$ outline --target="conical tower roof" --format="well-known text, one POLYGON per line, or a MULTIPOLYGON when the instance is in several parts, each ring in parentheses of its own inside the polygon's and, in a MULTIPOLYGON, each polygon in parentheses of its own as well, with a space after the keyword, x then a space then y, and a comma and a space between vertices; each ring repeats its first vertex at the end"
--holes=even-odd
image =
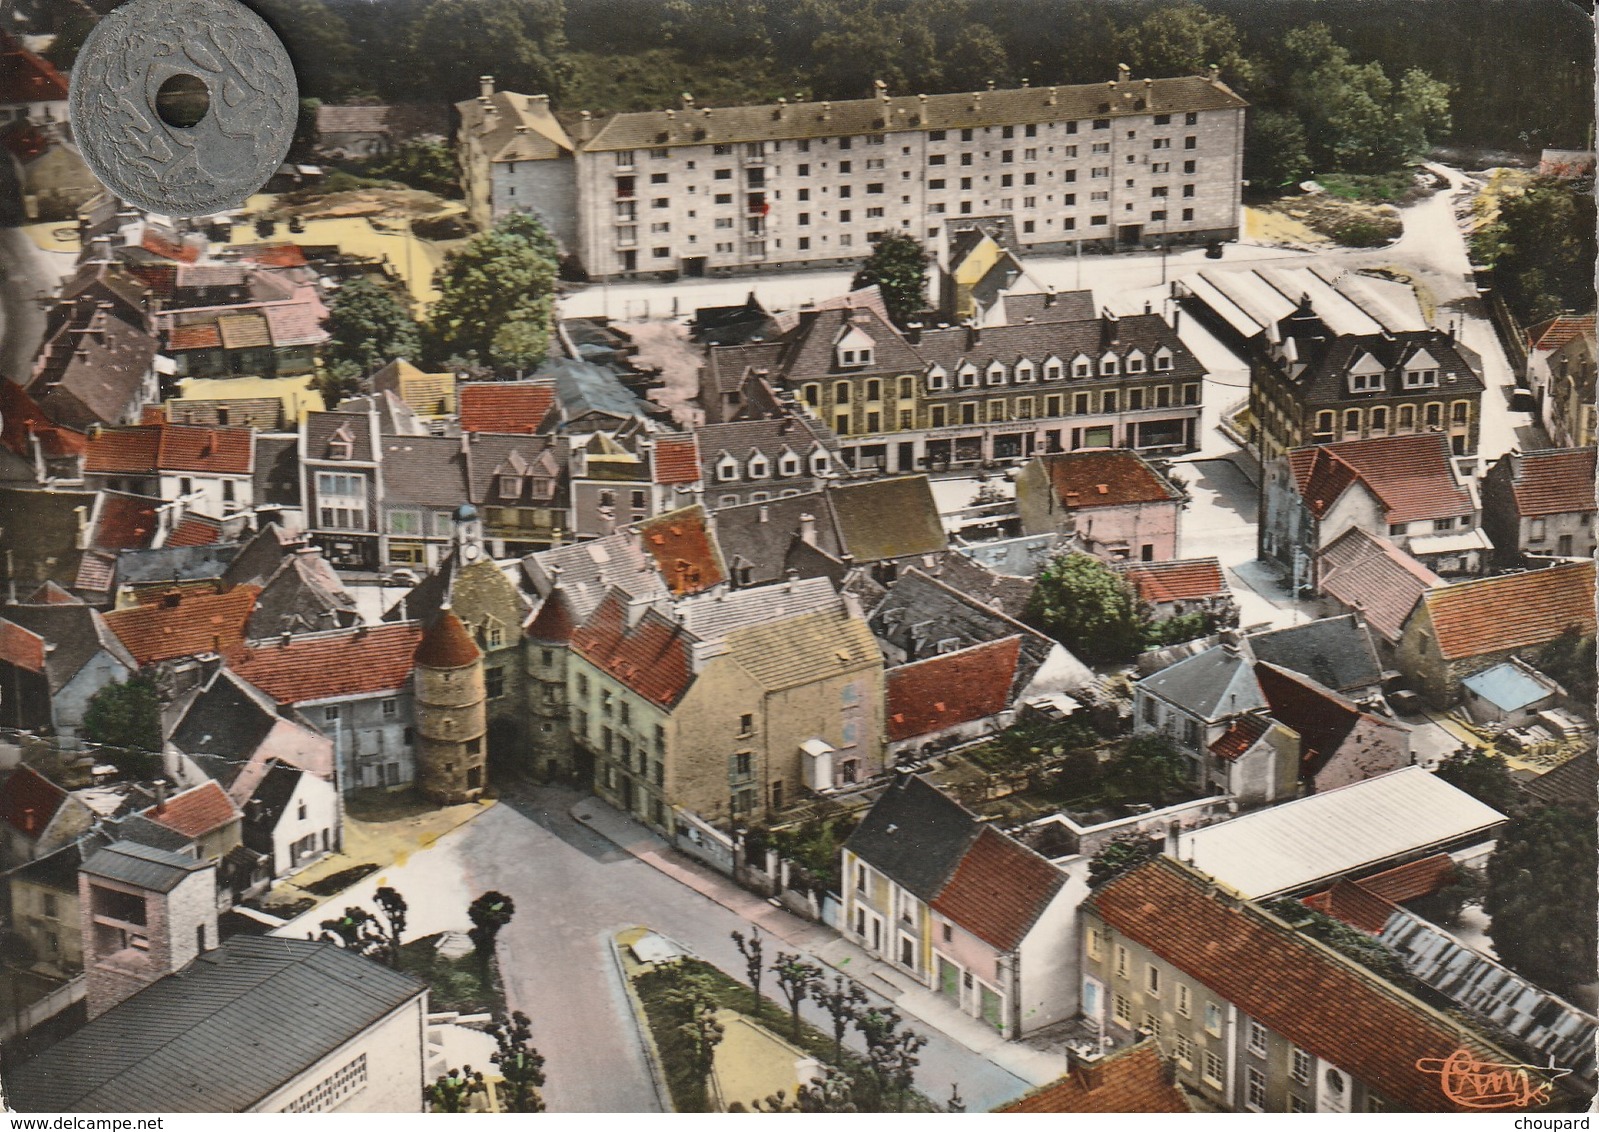
POLYGON ((465 667, 479 660, 483 654, 461 621, 451 610, 446 608, 432 625, 425 631, 414 655, 415 663, 419 666, 438 669, 447 669, 465 667))

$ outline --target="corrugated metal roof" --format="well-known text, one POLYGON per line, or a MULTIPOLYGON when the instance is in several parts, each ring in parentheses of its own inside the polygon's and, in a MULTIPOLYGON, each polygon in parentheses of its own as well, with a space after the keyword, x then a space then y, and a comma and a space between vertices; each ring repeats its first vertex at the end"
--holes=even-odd
POLYGON ((425 983, 329 944, 273 937, 238 936, 136 994, 17 1069, 9 1080, 12 1104, 24 1112, 239 1112, 251 1108, 404 1004, 426 993, 425 983))
POLYGON ((118 841, 96 853, 83 864, 82 871, 88 874, 158 892, 168 892, 194 873, 214 866, 208 863, 165 850, 127 841, 118 841))
POLYGON ((1385 861, 1490 829, 1505 820, 1504 815, 1417 766, 1413 766, 1180 835, 1178 857, 1251 899, 1292 892, 1385 861))

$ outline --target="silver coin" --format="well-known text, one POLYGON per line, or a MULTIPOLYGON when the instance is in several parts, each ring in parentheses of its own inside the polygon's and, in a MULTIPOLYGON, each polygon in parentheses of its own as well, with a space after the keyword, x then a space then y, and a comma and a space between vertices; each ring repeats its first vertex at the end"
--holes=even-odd
POLYGON ((84 42, 71 75, 69 109, 74 137, 87 167, 119 198, 144 210, 171 216, 200 216, 236 207, 263 186, 286 157, 298 117, 297 85, 291 61, 278 37, 260 17, 236 0, 131 0, 100 21, 84 42), (157 101, 164 87, 193 91, 187 106, 180 99, 157 101), (208 105, 197 97, 202 86, 208 105))

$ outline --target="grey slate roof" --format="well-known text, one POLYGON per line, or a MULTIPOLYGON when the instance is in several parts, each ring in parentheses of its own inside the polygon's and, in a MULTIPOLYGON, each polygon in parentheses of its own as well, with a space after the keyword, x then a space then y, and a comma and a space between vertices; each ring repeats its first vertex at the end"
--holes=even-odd
POLYGON ((1251 635, 1246 640, 1257 660, 1271 663, 1309 677, 1327 688, 1343 693, 1382 684, 1382 668, 1369 632, 1353 615, 1344 615, 1251 635))
POLYGON ((95 829, 55 852, 25 863, 7 874, 8 878, 76 895, 78 890, 77 875, 84 862, 111 842, 111 837, 95 829))
POLYGON ((263 585, 278 569, 285 557, 293 553, 293 547, 302 543, 301 539, 290 535, 279 523, 268 523, 241 544, 237 553, 222 576, 223 585, 229 589, 240 584, 263 585))
MULTIPOLYGON (((1401 331, 1390 334, 1341 335, 1328 340, 1318 349, 1298 338, 1302 358, 1309 352, 1306 369, 1293 383, 1296 397, 1309 406, 1336 405, 1350 400, 1347 373, 1364 352, 1369 352, 1390 371, 1384 396, 1391 397, 1405 393, 1395 373, 1412 356, 1424 348, 1439 364, 1440 384, 1433 393, 1438 395, 1463 396, 1484 391, 1481 358, 1461 341, 1452 341, 1446 331, 1401 331)), ((1284 326, 1293 326, 1292 320, 1285 320, 1284 326)))
POLYGON ((46 674, 51 694, 59 692, 88 662, 103 649, 133 672, 140 665, 105 623, 98 611, 86 605, 63 605, 26 605, 0 608, 0 619, 9 621, 39 636, 48 645, 45 661, 46 674))
POLYGON ((79 507, 85 519, 93 515, 97 493, 66 490, 45 490, 0 488, 0 542, 10 554, 10 567, 22 588, 32 589, 47 579, 71 589, 75 582, 82 553, 79 549, 79 507))
POLYGON ((298 447, 298 438, 291 434, 259 434, 255 436, 254 470, 252 475, 254 498, 258 505, 298 506, 300 502, 298 447))
POLYGON ((939 364, 950 376, 950 392, 970 397, 973 391, 959 389, 954 378, 960 366, 969 362, 981 373, 996 359, 1009 368, 1022 358, 1034 362, 1038 391, 1064 391, 1090 380, 1122 382, 1131 378, 1200 379, 1206 371, 1161 316, 1153 314, 1124 315, 1112 322, 1095 316, 1083 321, 1051 321, 1028 323, 1016 321, 1006 300, 1008 325, 972 330, 961 326, 924 331, 916 348, 928 365, 939 364), (1124 360, 1117 375, 1098 378, 1098 360, 1108 350, 1124 360), (1093 379, 1070 378, 1072 362, 1080 353, 1094 362, 1093 379), (1044 364, 1052 355, 1064 363, 1066 376, 1062 381, 1044 381, 1044 364), (1136 349, 1146 357, 1143 374, 1128 375, 1124 359, 1136 349), (1153 356, 1163 346, 1172 353, 1172 370, 1155 372, 1153 356))
POLYGON ((212 867, 208 862, 203 862, 165 850, 127 841, 118 841, 97 852, 84 863, 81 870, 87 874, 159 892, 169 892, 193 873, 212 867))
POLYGON ((1143 678, 1138 684, 1151 692, 1206 721, 1213 721, 1267 706, 1253 673, 1251 661, 1237 651, 1218 645, 1143 678))
POLYGON ((302 426, 305 442, 305 458, 314 461, 334 461, 332 441, 341 428, 346 429, 352 442, 350 462, 369 463, 374 460, 371 420, 366 413, 326 411, 308 413, 302 426))
POLYGON ((720 638, 737 629, 829 609, 841 609, 841 599, 827 578, 811 578, 797 581, 693 596, 682 599, 677 605, 677 612, 686 630, 703 641, 720 638))
POLYGON ((116 567, 116 577, 118 585, 149 585, 172 581, 201 581, 221 578, 241 548, 240 543, 217 543, 197 546, 126 550, 119 552, 116 567))
POLYGON ((534 380, 554 377, 556 384, 556 398, 563 421, 570 422, 592 413, 625 417, 650 415, 652 406, 636 397, 611 370, 586 362, 568 359, 553 359, 542 365, 532 376, 534 380))
POLYGON ((260 592, 246 625, 246 638, 259 639, 285 632, 319 631, 346 627, 359 621, 356 602, 333 569, 316 549, 306 548, 285 558, 260 592))
POLYGON ((300 782, 301 776, 306 773, 300 769, 281 762, 274 762, 263 777, 250 798, 251 805, 246 810, 246 825, 268 830, 273 829, 284 812, 300 782))
POLYGON ((1098 313, 1091 289, 1054 293, 1032 293, 1006 295, 1004 302, 1005 317, 1009 323, 1023 323, 1030 319, 1036 322, 1068 322, 1094 319, 1098 313))
POLYGON ((1020 619, 1035 585, 1035 579, 998 573, 959 550, 951 550, 936 556, 926 572, 948 586, 983 604, 996 609, 1014 618, 1020 619))
POLYGON ((812 419, 796 414, 770 418, 705 424, 696 430, 703 482, 708 485, 718 484, 716 466, 726 454, 738 460, 742 468, 753 452, 760 452, 770 463, 770 479, 812 479, 809 456, 818 444, 837 460, 839 447, 836 435, 812 419), (793 477, 782 477, 777 464, 786 448, 801 460, 799 471, 793 477))
MULTIPOLYGON (((129 842, 186 856, 193 855, 195 840, 140 813, 133 813, 105 824, 116 840, 129 842)), ((112 840, 109 836, 104 840, 112 840)))
POLYGON ((8 1098, 18 1110, 37 1112, 235 1112, 249 1109, 402 1005, 426 993, 425 983, 329 944, 275 937, 237 936, 134 995, 12 1072, 8 1098))
POLYGON ((541 597, 547 597, 557 580, 579 617, 586 618, 599 604, 611 587, 617 587, 632 596, 668 596, 668 591, 651 558, 644 552, 636 533, 625 531, 597 539, 538 552, 523 559, 523 572, 533 590, 541 597))
MULTIPOLYGON (((752 584, 781 580, 790 563, 792 550, 799 537, 802 516, 808 514, 814 519, 818 549, 835 558, 840 552, 826 499, 821 491, 762 502, 714 509, 712 521, 724 559, 733 570, 748 567, 752 584)), ((801 567, 801 573, 809 577, 813 572, 801 567)))
POLYGON ((525 506, 550 506, 561 493, 559 482, 566 477, 570 458, 570 441, 566 438, 540 435, 477 433, 467 434, 467 470, 470 498, 473 503, 494 505, 496 501, 491 492, 497 470, 513 471, 519 461, 532 470, 523 473, 529 477, 547 475, 553 482, 554 491, 551 499, 533 500, 524 486, 524 497, 500 505, 525 506), (548 451, 550 460, 543 458, 548 451))
POLYGON ((388 506, 412 504, 422 506, 453 508, 468 501, 469 495, 466 479, 466 462, 460 438, 424 436, 384 436, 382 440, 382 468, 384 503, 388 506))
POLYGON ((845 848, 924 901, 931 901, 945 885, 982 826, 979 820, 933 786, 913 774, 899 773, 846 842, 845 848))
POLYGON ((1575 806, 1592 811, 1599 802, 1599 760, 1591 750, 1585 750, 1551 770, 1530 780, 1520 783, 1522 791, 1542 803, 1575 806))
POLYGON ((210 776, 226 788, 275 726, 277 717, 264 694, 252 688, 226 667, 218 670, 204 690, 192 701, 169 738, 171 743, 194 760, 210 776))
POLYGON ((841 551, 853 556, 857 565, 913 556, 943 552, 949 545, 927 477, 915 475, 827 485, 824 493, 830 503, 841 551))

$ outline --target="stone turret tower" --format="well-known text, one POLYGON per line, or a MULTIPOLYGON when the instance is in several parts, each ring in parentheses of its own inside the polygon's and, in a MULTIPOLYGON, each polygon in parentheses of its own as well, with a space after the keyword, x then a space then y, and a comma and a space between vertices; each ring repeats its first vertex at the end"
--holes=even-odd
POLYGON ((442 805, 478 800, 486 782, 485 734, 486 730, 486 691, 482 652, 455 613, 446 607, 424 634, 414 656, 414 682, 417 744, 416 759, 418 784, 426 797, 442 805))

